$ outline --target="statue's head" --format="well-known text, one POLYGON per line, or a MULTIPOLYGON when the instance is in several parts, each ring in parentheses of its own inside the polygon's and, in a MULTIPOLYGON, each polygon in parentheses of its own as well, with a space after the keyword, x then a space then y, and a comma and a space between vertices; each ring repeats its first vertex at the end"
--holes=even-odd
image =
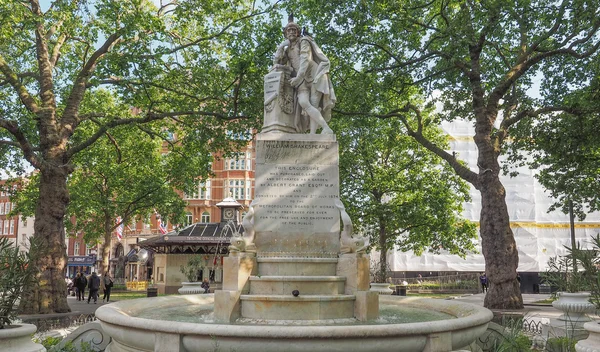
POLYGON ((285 26, 284 31, 284 35, 286 39, 290 39, 289 36, 290 34, 294 35, 294 39, 300 36, 301 30, 299 25, 294 22, 293 13, 289 15, 288 20, 288 24, 285 26))

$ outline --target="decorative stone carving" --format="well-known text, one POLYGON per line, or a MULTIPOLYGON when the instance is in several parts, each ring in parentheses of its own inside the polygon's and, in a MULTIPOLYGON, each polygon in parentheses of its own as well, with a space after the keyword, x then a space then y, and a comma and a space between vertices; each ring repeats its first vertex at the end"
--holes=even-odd
POLYGON ((0 330, 0 345, 2 351, 11 352, 45 352, 46 348, 40 344, 32 342, 31 336, 36 332, 37 328, 34 324, 16 324, 14 325, 9 325, 0 330))
POLYGON ((364 253, 368 246, 368 241, 363 237, 358 236, 354 237, 352 235, 353 231, 353 227, 352 222, 350 217, 347 213, 343 204, 339 199, 334 200, 334 204, 339 210, 341 215, 341 219, 343 224, 343 229, 340 234, 341 248, 341 254, 354 253, 364 253))
POLYGON ((596 321, 592 321, 585 324, 584 325, 585 330, 589 332, 589 335, 587 339, 578 341, 575 347, 577 352, 600 352, 600 323, 596 321))
POLYGON ((260 201, 257 197, 250 203, 249 210, 245 216, 242 221, 242 225, 244 229, 243 237, 239 232, 236 232, 230 241, 229 249, 230 253, 237 253, 241 252, 256 253, 256 246, 254 242, 255 235, 254 222, 254 206, 260 201))
POLYGON ((205 289, 201 287, 202 283, 203 282, 199 281, 197 282, 182 282, 182 287, 178 289, 178 293, 183 295, 190 294, 196 294, 203 293, 205 289))
POLYGON ((89 322, 79 327, 75 330, 67 335, 58 345, 59 348, 65 347, 67 343, 70 343, 78 349, 76 350, 81 350, 81 343, 88 343, 94 351, 104 351, 111 341, 110 337, 102 328, 100 322, 89 322))
POLYGON ((565 313, 558 318, 558 320, 574 322, 587 322, 591 320, 586 314, 594 312, 595 306, 589 302, 590 292, 577 292, 573 293, 565 292, 561 292, 558 300, 557 300, 552 303, 553 307, 565 313))
POLYGON ((294 120, 295 116, 294 92, 292 87, 289 82, 292 68, 284 65, 276 65, 268 74, 264 76, 264 116, 262 132, 275 132, 296 133, 296 129, 294 120))

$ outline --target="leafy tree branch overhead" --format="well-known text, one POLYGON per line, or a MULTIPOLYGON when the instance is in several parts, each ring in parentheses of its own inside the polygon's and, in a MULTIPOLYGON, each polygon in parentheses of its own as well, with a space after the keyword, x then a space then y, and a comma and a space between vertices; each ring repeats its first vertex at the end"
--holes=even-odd
POLYGON ((331 59, 339 70, 331 77, 336 82, 343 82, 337 91, 339 111, 389 118, 413 117, 437 105, 439 110, 432 122, 467 119, 475 123, 474 141, 478 149, 477 169, 473 171, 461 168, 457 160, 432 141, 418 134, 418 125, 413 125, 413 138, 449 163, 461 177, 479 190, 482 197, 480 230, 490 289, 484 305, 489 308, 522 308, 522 300, 515 274, 518 264, 518 255, 507 210, 504 188, 499 178, 502 168, 499 157, 507 152, 507 142, 519 136, 516 130, 520 125, 560 113, 580 116, 588 108, 567 97, 574 91, 586 88, 594 76, 593 63, 598 61, 600 17, 599 3, 582 0, 473 1, 421 0, 374 2, 355 2, 336 0, 323 3, 311 1, 287 5, 319 36, 325 50, 334 54, 331 59), (359 100, 363 103, 345 107, 346 102, 359 100), (409 105, 418 108, 405 111, 409 105))
POLYGON ((163 141, 173 156, 165 163, 173 169, 183 160, 194 166, 206 165, 206 156, 212 151, 236 148, 227 131, 238 133, 258 125, 256 117, 262 114, 262 76, 270 61, 272 37, 280 32, 280 20, 271 3, 234 1, 223 7, 220 1, 196 0, 164 2, 158 8, 149 0, 124 1, 106 0, 84 1, 51 1, 48 8, 42 8, 38 0, 1 2, 0 10, 3 23, 0 36, 0 164, 12 170, 24 170, 27 163, 39 171, 39 198, 35 206, 35 236, 41 238, 46 252, 38 258, 40 288, 29 288, 22 303, 24 313, 68 312, 62 274, 65 265, 64 220, 70 196, 66 181, 83 160, 77 158, 98 143, 112 145, 115 158, 127 150, 118 136, 123 129, 163 141), (100 95, 113 100, 124 109, 105 110, 100 95), (168 139, 171 134, 179 136, 175 144, 168 139))

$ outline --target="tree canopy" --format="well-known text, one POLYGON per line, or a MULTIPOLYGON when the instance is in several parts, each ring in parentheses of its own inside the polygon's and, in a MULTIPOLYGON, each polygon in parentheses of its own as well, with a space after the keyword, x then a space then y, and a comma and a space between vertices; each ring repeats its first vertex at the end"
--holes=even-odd
POLYGON ((64 222, 70 195, 67 188, 67 180, 76 168, 78 155, 98 142, 108 143, 119 128, 129 128, 131 133, 144 134, 167 142, 167 152, 182 158, 168 158, 167 167, 177 171, 182 160, 193 165, 201 165, 210 152, 230 147, 235 135, 255 126, 262 111, 262 76, 270 62, 271 38, 280 31, 280 18, 274 14, 272 5, 237 1, 228 2, 191 0, 156 4, 148 0, 123 1, 109 0, 71 1, 55 0, 45 7, 37 0, 0 2, 0 102, 0 166, 22 172, 28 164, 39 172, 39 189, 35 212, 35 236, 41 238, 46 251, 38 260, 40 288, 31 287, 22 301, 24 313, 68 312, 64 290, 63 270, 65 265, 64 222), (109 110, 102 108, 102 90, 116 101, 119 108, 109 110), (169 135, 179 136, 177 143, 169 143, 169 135))
POLYGON ((520 123, 556 113, 578 114, 578 108, 572 100, 566 99, 572 92, 588 86, 600 44, 600 4, 584 0, 527 0, 512 2, 495 0, 475 1, 420 0, 369 2, 352 2, 337 0, 324 3, 313 1, 289 4, 289 9, 298 14, 300 24, 317 34, 323 50, 328 52, 338 69, 332 76, 338 83, 338 114, 401 119, 409 135, 447 162, 459 176, 470 183, 481 193, 482 205, 480 231, 490 288, 484 304, 490 308, 522 308, 522 299, 515 273, 518 266, 518 256, 508 214, 504 188, 499 178, 502 168, 499 157, 506 153, 508 141, 520 123), (473 171, 460 162, 460 156, 447 152, 423 133, 426 122, 434 122, 463 118, 473 121, 475 128, 474 141, 478 149, 477 168, 473 171), (434 118, 429 120, 423 118, 425 112, 435 106, 439 109, 434 118), (344 101, 364 101, 362 106, 345 106, 344 101))
MULTIPOLYGON (((398 133, 404 128, 399 120, 383 120, 375 118, 337 119, 332 125, 336 129, 340 148, 340 166, 341 194, 349 214, 354 221, 356 230, 370 237, 371 246, 380 251, 378 281, 385 279, 387 255, 388 250, 395 248, 402 251, 413 251, 418 255, 424 251, 438 253, 442 251, 463 256, 475 250, 473 241, 476 235, 476 225, 461 217, 463 203, 469 200, 469 188, 441 159, 428 151, 408 136, 398 133)), ((427 134, 444 145, 444 137, 436 126, 432 126, 427 134)))

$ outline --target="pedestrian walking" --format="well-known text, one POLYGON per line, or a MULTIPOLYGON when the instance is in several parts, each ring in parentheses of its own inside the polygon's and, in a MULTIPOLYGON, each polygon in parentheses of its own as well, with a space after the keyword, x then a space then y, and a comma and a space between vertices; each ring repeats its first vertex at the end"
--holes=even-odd
POLYGON ((98 291, 100 287, 100 278, 96 273, 94 271, 90 277, 88 284, 89 292, 87 303, 89 304, 92 297, 94 300, 94 304, 98 303, 97 302, 98 296, 98 291))
POLYGON ((76 278, 77 298, 78 301, 82 301, 85 300, 85 289, 87 285, 87 280, 85 276, 82 272, 78 272, 76 278))
POLYGON ((109 302, 110 298, 111 290, 113 286, 113 280, 110 276, 108 272, 107 271, 104 275, 102 282, 104 287, 103 303, 104 302, 106 298, 106 302, 109 302))

